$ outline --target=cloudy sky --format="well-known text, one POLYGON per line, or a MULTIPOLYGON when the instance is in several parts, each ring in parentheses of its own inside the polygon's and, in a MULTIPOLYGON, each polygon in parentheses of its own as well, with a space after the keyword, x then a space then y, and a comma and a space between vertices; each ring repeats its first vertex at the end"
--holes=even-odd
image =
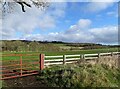
POLYGON ((18 39, 21 40, 32 40, 43 41, 47 40, 48 41, 54 41, 75 42, 87 42, 107 44, 117 44, 118 42, 118 4, 117 2, 113 2, 113 0, 104 0, 104 2, 94 2, 95 0, 90 1, 92 2, 54 2, 50 3, 50 6, 44 11, 40 11, 42 10, 35 8, 33 5, 33 8, 27 8, 26 6, 26 11, 24 14, 21 10, 20 6, 15 5, 15 7, 13 13, 7 14, 4 18, 2 22, 2 30, 0 31, 0 35, 2 35, 2 40, 14 40, 18 39))

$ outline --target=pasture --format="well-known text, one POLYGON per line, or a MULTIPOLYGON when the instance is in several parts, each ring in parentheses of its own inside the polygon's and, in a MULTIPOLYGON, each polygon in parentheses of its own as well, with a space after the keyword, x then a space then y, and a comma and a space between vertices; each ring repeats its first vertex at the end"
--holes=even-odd
MULTIPOLYGON (((109 52, 117 52, 118 50, 118 48, 106 48, 102 49, 94 49, 84 50, 70 51, 46 51, 32 52, 1 52, 0 54, 3 55, 16 54, 21 54, 28 55, 26 54, 35 55, 33 58, 36 58, 34 59, 39 58, 39 54, 45 54, 47 56, 63 55, 67 55, 78 54, 89 54, 98 53, 102 53, 106 52, 104 53, 109 52)), ((8 57, 2 57, 0 60, 3 60, 1 61, 6 60, 14 60, 15 58, 15 60, 20 58, 16 56, 15 57, 11 56, 8 57)), ((23 58, 23 59, 27 58, 27 56, 23 58)))

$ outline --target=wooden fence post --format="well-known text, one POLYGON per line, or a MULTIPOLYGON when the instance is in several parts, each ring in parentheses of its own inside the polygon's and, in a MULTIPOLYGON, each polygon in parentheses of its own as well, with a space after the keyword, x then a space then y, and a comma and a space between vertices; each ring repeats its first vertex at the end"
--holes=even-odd
POLYGON ((22 54, 20 57, 20 76, 22 76, 22 54))
POLYGON ((111 54, 112 57, 114 55, 112 51, 111 54))
POLYGON ((85 57, 83 53, 81 56, 81 59, 84 64, 85 62, 85 57))
POLYGON ((39 62, 40 66, 40 70, 43 70, 44 68, 44 54, 40 54, 40 58, 39 62))
POLYGON ((101 53, 98 53, 98 57, 99 59, 101 55, 99 54, 101 53))
POLYGON ((84 64, 86 62, 84 53, 83 56, 84 64))
POLYGON ((101 56, 99 52, 98 54, 98 58, 96 59, 96 63, 98 63, 101 56))
POLYGON ((66 57, 67 56, 63 55, 63 64, 67 64, 66 63, 65 60, 66 62, 66 57))

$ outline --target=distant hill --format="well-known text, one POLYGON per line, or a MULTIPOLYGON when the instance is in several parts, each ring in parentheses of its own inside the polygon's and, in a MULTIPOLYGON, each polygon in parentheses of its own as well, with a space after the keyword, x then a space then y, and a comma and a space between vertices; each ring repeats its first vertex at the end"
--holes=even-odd
POLYGON ((3 51, 37 51, 35 52, 40 51, 54 51, 69 50, 79 50, 83 49, 81 50, 89 49, 108 48, 120 47, 120 45, 105 45, 93 43, 71 43, 59 41, 38 41, 22 40, 2 40, 0 41, 1 43, 0 50, 3 51))

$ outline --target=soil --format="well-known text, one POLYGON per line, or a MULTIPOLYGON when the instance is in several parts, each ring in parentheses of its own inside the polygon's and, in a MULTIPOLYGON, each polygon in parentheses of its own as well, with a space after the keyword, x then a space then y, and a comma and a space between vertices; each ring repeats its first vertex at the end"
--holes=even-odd
POLYGON ((23 87, 28 87, 34 89, 36 87, 46 87, 45 84, 44 85, 41 81, 37 81, 37 76, 39 75, 33 75, 31 76, 24 77, 20 78, 17 78, 5 80, 3 81, 5 85, 2 86, 4 87, 13 88, 17 87, 15 88, 20 88, 21 89, 23 87))

